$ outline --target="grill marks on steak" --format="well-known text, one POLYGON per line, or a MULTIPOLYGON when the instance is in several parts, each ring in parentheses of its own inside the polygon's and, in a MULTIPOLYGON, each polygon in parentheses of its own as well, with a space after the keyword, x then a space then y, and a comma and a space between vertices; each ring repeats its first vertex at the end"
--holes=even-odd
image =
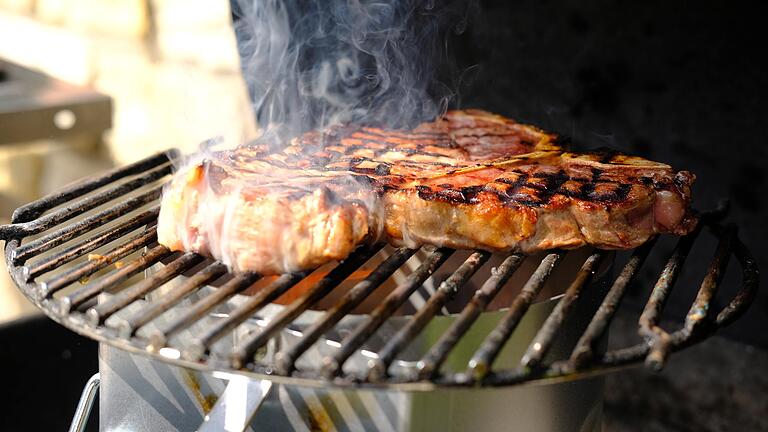
POLYGON ((428 243, 449 247, 533 251, 558 247, 572 248, 587 244, 608 248, 632 248, 658 232, 687 233, 696 223, 689 210, 690 188, 694 178, 689 172, 675 172, 667 165, 613 152, 568 153, 558 145, 556 136, 487 112, 470 110, 450 112, 441 118, 408 132, 367 127, 341 126, 305 134, 278 151, 263 143, 218 153, 177 173, 164 194, 158 229, 159 241, 171 249, 194 251, 217 257, 235 269, 274 273, 310 268, 335 259, 344 259, 358 244, 384 238, 394 244, 413 246, 428 243))
POLYGON ((449 183, 442 183, 432 187, 425 185, 415 186, 420 198, 427 200, 439 200, 453 203, 472 204, 477 203, 477 194, 481 191, 494 193, 505 205, 514 206, 524 205, 534 207, 544 207, 551 203, 554 198, 561 196, 602 204, 618 203, 626 199, 632 187, 632 183, 618 182, 599 179, 600 171, 596 170, 595 177, 591 179, 571 178, 562 170, 555 171, 541 170, 542 167, 534 165, 515 169, 496 178, 486 185, 466 186, 458 188, 449 183))

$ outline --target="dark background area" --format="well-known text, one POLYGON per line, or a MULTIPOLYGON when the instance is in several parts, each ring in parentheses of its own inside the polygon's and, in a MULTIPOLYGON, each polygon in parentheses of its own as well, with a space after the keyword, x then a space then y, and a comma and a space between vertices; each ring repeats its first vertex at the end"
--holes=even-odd
MULTIPOLYGON (((0 401, 3 411, 0 415, 0 431, 66 431, 72 420, 84 386, 90 377, 98 371, 97 343, 74 333, 45 316, 37 315, 0 325, 0 366, 5 373, 0 401)), ((98 431, 98 397, 89 420, 87 431, 98 431)))
MULTIPOLYGON (((765 16, 759 3, 660 1, 638 2, 517 0, 513 1, 483 1, 465 33, 451 40, 463 70, 460 106, 484 108, 570 137, 576 150, 606 146, 694 172, 697 176, 694 192, 694 206, 702 211, 713 208, 720 199, 731 199, 731 210, 728 220, 739 225, 741 237, 761 264, 768 251, 767 203, 763 202, 766 181, 766 138, 768 79, 765 66, 765 16)), ((688 266, 696 268, 683 274, 667 307, 670 317, 684 318, 715 246, 702 240, 689 258, 688 266)), ((763 289, 745 317, 725 331, 731 337, 768 347, 768 292, 763 289)), ((656 276, 646 270, 628 297, 628 303, 639 309, 645 301, 656 276)), ((734 291, 740 280, 733 262, 723 288, 723 298, 734 291)), ((660 269, 663 257, 655 256, 645 267, 660 269)), ((670 251, 675 242, 661 242, 660 249, 670 251)))

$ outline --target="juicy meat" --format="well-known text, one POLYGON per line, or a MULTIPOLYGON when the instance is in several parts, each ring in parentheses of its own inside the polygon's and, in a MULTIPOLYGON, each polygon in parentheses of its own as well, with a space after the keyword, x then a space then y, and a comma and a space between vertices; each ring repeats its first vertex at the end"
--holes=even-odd
POLYGON ((424 244, 495 251, 518 250, 528 252, 554 248, 575 248, 588 244, 607 249, 626 249, 638 246, 656 233, 686 234, 697 223, 689 207, 693 175, 685 171, 675 172, 667 165, 613 152, 571 153, 558 146, 556 136, 500 116, 477 110, 455 111, 408 132, 364 127, 340 126, 303 135, 277 151, 263 143, 215 153, 177 172, 164 192, 158 226, 159 242, 173 250, 192 251, 215 257, 237 271, 253 271, 270 274, 314 268, 329 261, 343 259, 360 244, 384 239, 395 245, 414 247, 424 244))

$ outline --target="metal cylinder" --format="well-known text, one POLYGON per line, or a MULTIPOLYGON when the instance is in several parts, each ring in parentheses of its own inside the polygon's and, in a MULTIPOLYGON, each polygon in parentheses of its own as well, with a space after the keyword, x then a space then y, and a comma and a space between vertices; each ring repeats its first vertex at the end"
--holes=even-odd
MULTIPOLYGON (((495 388, 442 388, 431 391, 402 391, 396 385, 380 389, 346 389, 330 387, 310 387, 288 384, 274 385, 253 417, 249 430, 386 430, 401 431, 444 430, 451 431, 476 430, 597 431, 601 424, 603 379, 598 377, 579 381, 495 388)), ((221 374, 193 371, 135 355, 102 344, 100 351, 100 371, 102 379, 100 422, 102 431, 133 430, 176 431, 196 430, 227 387, 227 377, 221 374)), ((559 300, 559 296, 555 295, 532 305, 494 363, 497 368, 511 367, 518 364, 528 344, 559 300)), ((465 370, 469 358, 504 312, 503 307, 483 313, 447 358, 443 367, 453 371, 465 370)), ((457 315, 448 314, 434 318, 392 365, 393 372, 407 372, 455 319, 457 315)), ((305 353, 296 364, 299 369, 304 365, 317 365, 322 358, 335 350, 346 331, 363 319, 365 315, 348 315, 328 334, 305 353)), ((410 318, 407 313, 390 318, 367 344, 347 361, 345 370, 363 370, 378 343, 382 343, 410 318)), ((592 315, 589 310, 577 310, 548 354, 557 357, 567 356, 592 315)), ((264 355, 272 355, 277 344, 283 347, 296 342, 305 326, 317 319, 321 311, 306 311, 287 330, 282 332, 264 355)), ((232 336, 218 342, 220 348, 229 349, 243 334, 264 323, 255 319, 240 326, 232 336)), ((590 292, 605 291, 611 272, 604 266, 588 287, 590 292)), ((194 336, 197 324, 177 335, 177 345, 194 336)), ((282 309, 280 305, 269 305, 259 313, 261 318, 267 318, 282 309)), ((596 308, 602 296, 596 294, 579 306, 585 308, 596 308)), ((204 319, 213 320, 226 316, 226 310, 219 310, 204 319)), ((236 295, 226 306, 234 307, 245 298, 236 295)), ((563 262, 563 274, 573 275, 568 263, 563 262)), ((556 287, 562 285, 564 279, 551 282, 556 287)))

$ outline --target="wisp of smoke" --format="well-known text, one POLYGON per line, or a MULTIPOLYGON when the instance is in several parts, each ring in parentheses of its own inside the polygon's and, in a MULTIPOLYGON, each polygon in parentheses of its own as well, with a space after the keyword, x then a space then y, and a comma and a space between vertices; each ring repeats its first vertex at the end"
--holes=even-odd
POLYGON ((466 26, 466 16, 470 9, 467 1, 399 0, 238 0, 233 11, 237 18, 235 26, 244 76, 253 105, 257 124, 263 134, 280 142, 306 131, 340 123, 372 124, 395 128, 412 126, 424 120, 430 120, 444 112, 455 94, 452 83, 436 80, 436 73, 452 69, 447 41, 450 31, 461 32, 466 26))
MULTIPOLYGON (((257 159, 243 165, 233 153, 263 148, 278 154, 290 146, 294 138, 309 131, 330 130, 337 124, 370 125, 389 128, 409 128, 443 114, 456 94, 450 77, 457 77, 447 43, 450 32, 463 32, 469 7, 465 0, 446 0, 437 4, 430 0, 237 0, 233 11, 243 74, 261 135, 256 143, 245 143, 233 152, 217 152, 220 142, 216 139, 203 144, 199 152, 185 159, 164 191, 158 226, 158 241, 172 249, 192 251, 215 257, 236 271, 256 268, 273 273, 302 270, 317 265, 314 256, 341 258, 349 245, 365 241, 376 242, 382 235, 384 223, 384 202, 369 184, 352 172, 320 171, 322 175, 298 168, 298 162, 282 171, 278 165, 259 164, 257 159), (324 228, 350 235, 332 236, 324 228)), ((298 153, 307 150, 305 160, 312 157, 311 150, 302 147, 298 153)))

